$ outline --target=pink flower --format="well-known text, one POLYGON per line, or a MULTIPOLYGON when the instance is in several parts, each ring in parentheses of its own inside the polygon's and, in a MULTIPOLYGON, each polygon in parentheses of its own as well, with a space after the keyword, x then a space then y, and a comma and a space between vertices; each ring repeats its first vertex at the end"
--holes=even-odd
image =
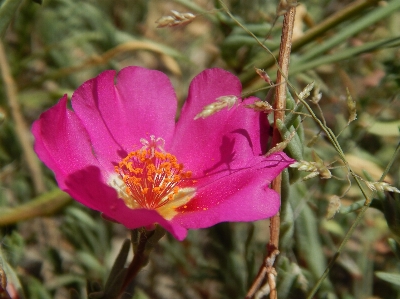
POLYGON ((77 201, 132 229, 158 223, 180 240, 186 237, 188 229, 205 228, 224 221, 253 221, 270 217, 277 213, 280 203, 278 195, 268 187, 271 180, 293 161, 283 153, 276 153, 266 157, 262 155, 268 134, 264 116, 244 106, 257 100, 253 97, 204 119, 194 119, 204 107, 222 96, 235 96, 240 99, 241 85, 237 77, 226 71, 217 68, 204 71, 194 78, 190 86, 188 98, 183 107, 179 120, 175 122, 177 102, 173 88, 167 76, 161 72, 137 67, 128 67, 121 70, 116 77, 116 71, 106 71, 86 82, 75 91, 71 99, 73 111, 68 109, 66 94, 55 106, 44 112, 34 124, 32 130, 35 137, 35 151, 43 162, 54 172, 60 188, 71 195, 77 201))

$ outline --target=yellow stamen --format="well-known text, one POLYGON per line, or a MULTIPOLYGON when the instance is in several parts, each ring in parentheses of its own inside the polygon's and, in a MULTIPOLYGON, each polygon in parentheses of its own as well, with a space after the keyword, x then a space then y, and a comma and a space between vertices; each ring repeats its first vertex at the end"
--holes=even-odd
POLYGON ((181 189, 179 185, 182 181, 191 177, 192 173, 189 171, 184 171, 184 166, 178 162, 177 157, 171 154, 159 151, 151 145, 136 151, 130 152, 123 160, 119 162, 115 169, 126 186, 125 193, 129 196, 124 196, 125 204, 129 207, 135 207, 139 206, 143 208, 152 209, 157 209, 165 205, 175 197, 181 189))

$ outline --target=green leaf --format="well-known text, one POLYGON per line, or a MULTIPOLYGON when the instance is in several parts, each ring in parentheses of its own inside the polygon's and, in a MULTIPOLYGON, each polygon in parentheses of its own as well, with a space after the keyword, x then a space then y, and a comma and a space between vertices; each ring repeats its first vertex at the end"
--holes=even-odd
MULTIPOLYGON (((289 142, 286 148, 287 153, 288 152, 289 156, 293 158, 298 161, 303 160, 303 147, 297 134, 296 134, 293 139, 289 142)), ((276 124, 279 131, 283 140, 287 140, 292 132, 292 130, 288 130, 288 129, 281 120, 277 120, 276 124)))
POLYGON ((28 293, 27 298, 32 298, 51 299, 52 297, 41 281, 35 278, 30 276, 31 277, 28 277, 26 285, 28 290, 27 293, 28 293))
POLYGON ((68 284, 78 283, 82 285, 84 285, 85 281, 85 279, 81 276, 74 274, 67 274, 63 275, 60 275, 50 280, 46 283, 46 286, 48 290, 56 290, 61 287, 66 286, 70 285, 68 284))
POLYGON ((22 0, 5 0, 1 6, 0 9, 0 38, 2 38, 8 26, 16 12, 22 0))
MULTIPOLYGON (((301 59, 294 61, 291 65, 291 75, 297 74, 309 70, 313 69, 319 66, 333 63, 341 61, 355 57, 364 53, 375 51, 379 49, 385 49, 393 47, 398 47, 400 43, 400 37, 392 37, 385 39, 380 40, 366 43, 361 46, 344 49, 335 53, 331 54, 322 55, 309 60, 305 60, 301 59)), ((271 80, 275 80, 275 78, 272 74, 271 80)))
POLYGON ((388 122, 374 122, 367 130, 369 133, 380 136, 399 136, 400 119, 396 121, 388 122))
POLYGON ((390 247, 392 251, 395 255, 398 260, 400 260, 400 242, 395 240, 394 238, 389 238, 388 241, 390 247))
POLYGON ((86 285, 86 292, 89 298, 99 298, 104 294, 103 289, 99 282, 97 281, 91 281, 87 280, 86 285))
POLYGON ((120 269, 119 273, 114 277, 110 277, 110 281, 108 289, 107 286, 104 291, 104 294, 99 298, 104 299, 106 299, 117 298, 125 281, 125 278, 128 272, 128 268, 122 268, 124 269, 120 269))
MULTIPOLYGON (((120 274, 122 269, 124 269, 125 264, 129 253, 130 247, 130 243, 131 243, 129 239, 126 239, 124 242, 118 255, 110 272, 109 276, 105 285, 105 293, 109 289, 114 285, 115 285, 117 276, 120 274)), ((122 281, 124 281, 124 277, 120 278, 118 278, 122 281)))
POLYGON ((89 269, 94 272, 97 273, 102 276, 105 271, 104 267, 101 263, 96 257, 89 253, 85 251, 79 251, 75 254, 77 259, 81 264, 89 269))
POLYGON ((398 239, 400 239, 400 196, 397 194, 392 194, 388 192, 387 192, 385 197, 382 202, 383 206, 383 212, 388 225, 391 231, 395 236, 398 239))
POLYGON ((378 271, 374 274, 379 278, 385 281, 395 285, 398 286, 400 286, 400 274, 391 273, 378 271))
POLYGON ((281 205, 281 218, 280 237, 280 241, 279 241, 281 249, 288 250, 293 246, 294 226, 294 214, 293 209, 291 205, 290 198, 290 183, 289 172, 286 168, 282 173, 281 200, 282 204, 281 205))
POLYGON ((296 271, 295 269, 296 265, 290 262, 288 258, 286 256, 282 256, 279 260, 278 273, 278 277, 281 277, 280 278, 277 282, 277 287, 279 296, 282 298, 287 298, 298 275, 299 275, 296 271))
MULTIPOLYGON (((6 258, 5 254, 2 251, 2 246, 0 246, 0 268, 2 268, 6 276, 8 283, 12 284, 15 287, 18 294, 19 298, 24 299, 25 299, 24 295, 23 294, 22 286, 20 282, 18 277, 17 272, 9 263, 6 258)), ((12 234, 14 235, 14 231, 12 234)), ((3 244, 7 245, 6 243, 3 244)), ((3 240, 2 243, 4 242, 3 240)))
MULTIPOLYGON (((322 244, 316 218, 311 209, 308 205, 303 205, 295 222, 296 244, 299 250, 300 255, 307 265, 307 269, 311 272, 312 276, 316 281, 324 271, 326 267, 326 262, 322 244)), ((325 290, 331 289, 330 282, 325 280, 320 287, 325 290)))
POLYGON ((315 46, 305 53, 299 60, 303 62, 313 60, 334 47, 344 42, 349 38, 361 32, 366 28, 379 21, 385 18, 400 8, 400 1, 388 1, 387 5, 379 7, 373 10, 369 13, 364 15, 356 21, 352 21, 350 26, 346 26, 345 30, 340 30, 338 34, 336 34, 332 37, 324 42, 315 46))
POLYGON ((150 298, 145 292, 138 288, 136 288, 135 291, 135 293, 132 299, 148 299, 150 298))

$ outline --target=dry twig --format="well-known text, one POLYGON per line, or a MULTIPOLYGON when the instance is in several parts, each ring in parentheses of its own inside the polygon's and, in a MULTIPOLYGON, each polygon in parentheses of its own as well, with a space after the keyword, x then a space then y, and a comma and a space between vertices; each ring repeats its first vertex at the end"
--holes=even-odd
POLYGON ((23 151, 28 168, 34 185, 35 191, 38 194, 45 191, 45 187, 42 173, 38 159, 34 153, 32 143, 30 139, 29 130, 27 125, 22 115, 18 99, 18 94, 16 85, 11 73, 3 44, 0 40, 0 67, 4 83, 5 83, 5 89, 8 102, 15 125, 15 131, 23 151))
MULTIPOLYGON (((285 115, 286 101, 286 93, 287 83, 285 78, 288 78, 288 73, 291 49, 292 41, 292 35, 296 9, 295 5, 291 5, 287 10, 284 17, 278 64, 280 70, 278 70, 275 94, 273 142, 273 147, 281 141, 281 137, 276 125, 277 120, 283 120, 285 115)), ((246 299, 252 298, 259 288, 268 273, 268 282, 270 285, 270 299, 277 299, 278 297, 275 286, 274 279, 271 279, 271 273, 275 273, 274 270, 273 264, 266 267, 270 260, 275 261, 275 258, 278 252, 280 227, 280 214, 278 213, 271 218, 270 227, 270 241, 268 245, 268 253, 264 263, 260 269, 256 278, 246 296, 246 299)), ((280 174, 272 183, 272 189, 281 195, 281 182, 282 178, 280 174)))

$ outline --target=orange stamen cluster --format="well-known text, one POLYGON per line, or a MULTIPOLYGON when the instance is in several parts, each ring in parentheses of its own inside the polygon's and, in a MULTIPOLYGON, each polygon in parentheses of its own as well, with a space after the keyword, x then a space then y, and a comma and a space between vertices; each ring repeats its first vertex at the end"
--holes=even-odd
POLYGON ((183 180, 191 177, 191 171, 183 171, 183 164, 178 163, 177 157, 169 153, 160 152, 154 149, 154 146, 129 153, 114 169, 119 174, 126 186, 125 193, 134 201, 143 208, 152 209, 157 209, 172 200, 179 190, 179 183, 183 180))

